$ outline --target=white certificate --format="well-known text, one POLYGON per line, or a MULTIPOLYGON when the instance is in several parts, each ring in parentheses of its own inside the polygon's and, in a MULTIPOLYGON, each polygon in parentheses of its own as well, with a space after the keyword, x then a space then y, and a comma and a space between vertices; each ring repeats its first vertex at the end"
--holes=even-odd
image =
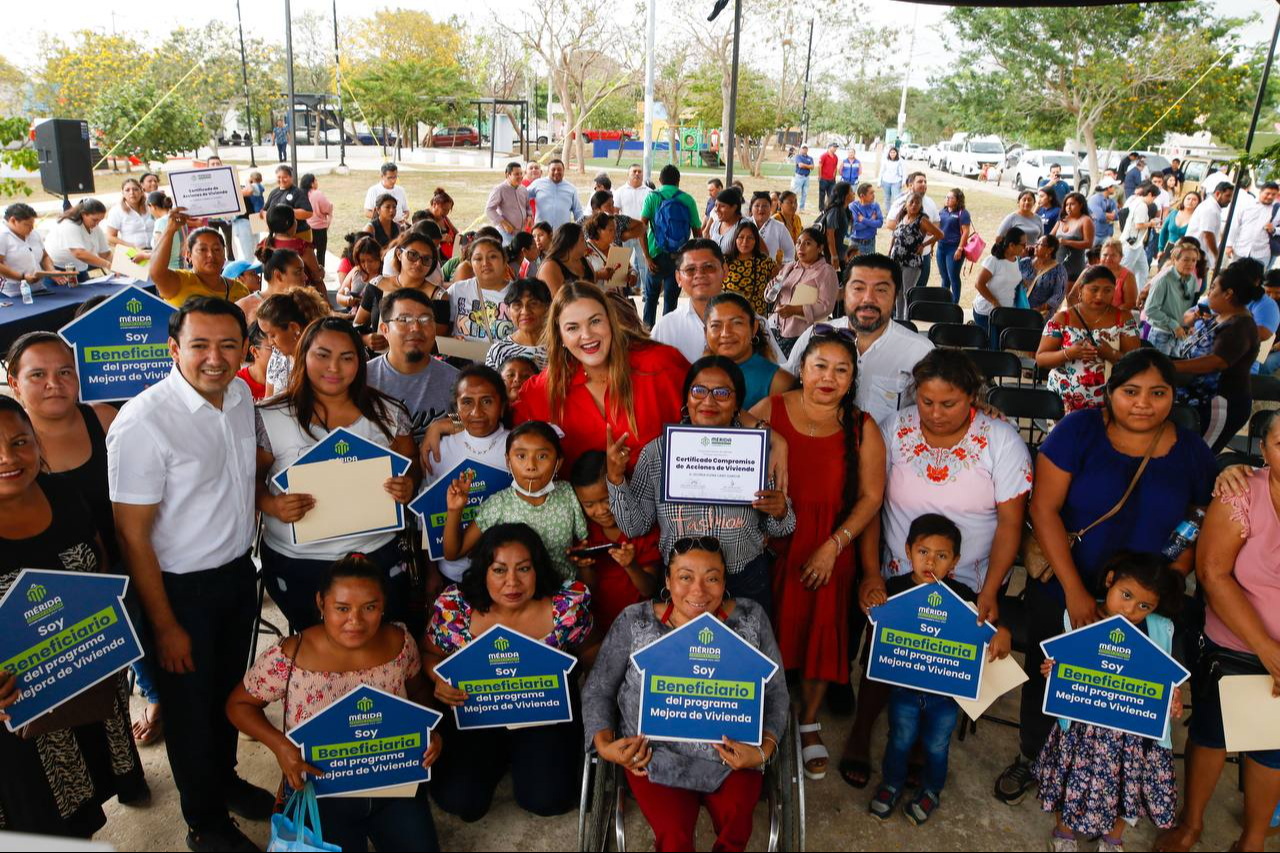
POLYGON ((719 429, 680 425, 665 427, 663 439, 664 457, 662 500, 666 502, 689 503, 751 503, 758 499, 756 493, 766 488, 769 443, 767 430, 732 428, 719 429))
POLYGON ((208 168, 172 171, 168 174, 175 207, 184 207, 187 215, 198 218, 221 216, 233 216, 245 213, 244 202, 235 166, 219 166, 208 168))

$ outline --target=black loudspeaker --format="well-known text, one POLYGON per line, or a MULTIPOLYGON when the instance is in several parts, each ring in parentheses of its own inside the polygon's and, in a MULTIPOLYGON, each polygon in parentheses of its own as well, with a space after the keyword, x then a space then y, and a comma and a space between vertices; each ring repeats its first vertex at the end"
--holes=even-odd
POLYGON ((42 184, 45 190, 54 195, 93 193, 95 188, 90 151, 89 125, 86 121, 70 119, 49 119, 35 126, 35 142, 42 184))

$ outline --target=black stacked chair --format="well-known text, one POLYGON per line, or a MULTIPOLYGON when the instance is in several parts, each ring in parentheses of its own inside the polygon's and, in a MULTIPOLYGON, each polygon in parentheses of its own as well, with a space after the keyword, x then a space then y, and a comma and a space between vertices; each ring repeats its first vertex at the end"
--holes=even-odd
POLYGON ((908 305, 908 316, 910 320, 932 323, 944 323, 961 324, 964 320, 963 308, 956 304, 931 301, 918 301, 908 305))
POLYGON ((1185 405, 1175 405, 1172 410, 1169 420, 1175 424, 1198 434, 1201 434, 1201 425, 1198 411, 1193 407, 1185 405))
POLYGON ((1022 362, 1014 353, 979 349, 965 353, 974 363, 982 373, 988 383, 993 386, 1003 386, 996 380, 1012 378, 1021 384, 1022 372, 1022 362))
POLYGON ((908 307, 917 302, 929 302, 954 303, 950 290, 945 287, 911 287, 906 294, 906 300, 908 307))
POLYGON ((941 322, 932 326, 928 332, 928 337, 935 346, 966 349, 987 349, 988 337, 986 332, 976 325, 959 323, 941 322))
POLYGON ((1007 329, 1016 328, 1033 330, 1040 332, 1045 324, 1045 319, 1039 312, 1029 309, 998 307, 993 310, 989 318, 993 333, 993 340, 1000 342, 1002 332, 1007 329))
POLYGON ((910 320, 899 319, 895 318, 894 321, 905 328, 909 329, 910 331, 918 333, 919 330, 915 323, 910 320))
POLYGON ((1051 428, 1051 422, 1056 422, 1064 418, 1064 407, 1061 398, 1054 392, 1043 389, 998 386, 990 390, 988 402, 1007 416, 1024 436, 1025 441, 1030 447, 1038 448, 1051 428))
POLYGON ((1035 353, 1038 349, 1042 336, 1042 329, 1018 328, 1003 329, 998 338, 1001 350, 1010 351, 1035 353))

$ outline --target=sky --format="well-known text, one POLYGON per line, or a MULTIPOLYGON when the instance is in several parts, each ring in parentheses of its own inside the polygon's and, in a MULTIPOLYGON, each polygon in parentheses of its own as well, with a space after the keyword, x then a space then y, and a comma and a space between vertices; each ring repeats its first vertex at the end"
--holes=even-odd
MULTIPOLYGON (((179 25, 192 26, 202 23, 201 16, 236 23, 235 0, 208 0, 196 3, 175 3, 171 0, 134 0, 114 4, 109 0, 54 0, 57 22, 75 22, 75 27, 111 32, 141 31, 161 36, 179 25)), ((938 31, 947 8, 889 0, 868 0, 868 23, 880 26, 901 26, 903 33, 901 51, 905 52, 914 19, 916 36, 909 66, 912 85, 925 85, 930 75, 946 67, 945 41, 938 31)), ((19 67, 29 67, 35 61, 35 49, 43 33, 60 31, 42 3, 10 2, 4 14, 7 36, 0 44, 0 54, 19 67)), ((1250 43, 1268 40, 1274 25, 1277 5, 1267 0, 1201 0, 1207 12, 1242 17, 1256 13, 1262 18, 1247 30, 1246 38, 1250 43)), ((284 39, 284 0, 243 0, 241 4, 247 33, 282 44, 284 39)), ((443 4, 421 0, 388 0, 374 4, 361 0, 336 0, 339 19, 366 15, 379 6, 421 9, 439 17, 443 4)), ((514 20, 524 5, 524 0, 476 0, 467 6, 475 10, 468 16, 478 23, 488 19, 514 20)), ((333 0, 291 0, 293 16, 310 11, 332 16, 333 0)), ((658 35, 662 36, 661 24, 682 0, 657 0, 658 35)), ((807 4, 816 14, 840 14, 841 0, 807 4)), ((821 56, 821 18, 814 37, 816 60, 821 56)), ((895 51, 892 66, 903 69, 903 53, 895 51)), ((732 5, 717 19, 730 26, 732 5)), ((713 0, 702 0, 709 13, 713 0)), ((644 36, 637 22, 637 39, 644 36)))

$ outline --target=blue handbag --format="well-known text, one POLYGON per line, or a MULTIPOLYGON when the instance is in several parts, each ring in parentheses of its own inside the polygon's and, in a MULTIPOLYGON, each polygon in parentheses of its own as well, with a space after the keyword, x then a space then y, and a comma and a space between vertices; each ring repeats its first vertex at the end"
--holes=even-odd
POLYGON ((281 814, 272 815, 271 824, 271 836, 267 847, 267 851, 296 851, 303 853, 314 851, 341 851, 341 847, 323 842, 317 800, 312 782, 308 782, 303 788, 292 793, 281 814))

